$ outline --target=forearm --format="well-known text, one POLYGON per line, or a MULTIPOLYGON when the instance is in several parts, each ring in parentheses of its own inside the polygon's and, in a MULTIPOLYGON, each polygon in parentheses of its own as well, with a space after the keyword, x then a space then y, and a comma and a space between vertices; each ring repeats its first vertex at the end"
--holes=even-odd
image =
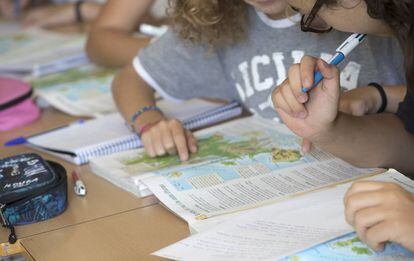
MULTIPOLYGON (((114 99, 118 109, 129 124, 131 119, 131 118, 137 110, 145 106, 154 105, 155 103, 154 91, 141 79, 135 71, 131 64, 116 75, 112 84, 112 90, 114 99)), ((145 123, 152 122, 162 119, 163 117, 161 113, 157 111, 147 111, 138 118, 135 124, 136 127, 145 123)))
POLYGON ((402 102, 406 94, 407 89, 405 85, 399 85, 397 86, 385 86, 384 89, 385 92, 387 97, 387 103, 386 112, 395 113, 397 112, 398 108, 400 102, 402 102))
POLYGON ((414 165, 412 155, 412 151, 414 151, 414 136, 405 131, 402 121, 395 114, 380 114, 357 117, 342 113, 340 113, 335 123, 331 129, 322 135, 316 138, 315 144, 323 149, 328 151, 341 158, 355 165, 363 167, 391 167, 399 170, 407 174, 414 173, 414 165))
POLYGON ((124 66, 132 61, 133 57, 137 55, 139 49, 143 48, 149 43, 150 39, 142 37, 134 37, 131 33, 122 31, 117 29, 103 28, 96 28, 91 31, 89 37, 86 48, 88 55, 93 62, 106 66, 113 67, 120 67, 124 66))

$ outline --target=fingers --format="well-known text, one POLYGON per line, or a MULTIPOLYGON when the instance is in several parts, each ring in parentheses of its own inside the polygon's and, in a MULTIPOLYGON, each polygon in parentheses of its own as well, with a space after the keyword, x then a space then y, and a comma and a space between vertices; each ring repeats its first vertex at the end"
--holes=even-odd
POLYGON ((348 201, 350 196, 357 193, 364 192, 374 191, 382 189, 384 187, 385 183, 381 182, 369 181, 361 181, 353 183, 349 190, 346 193, 344 199, 344 205, 348 201))
POLYGON ((147 153, 150 157, 162 156, 167 154, 171 155, 175 155, 178 153, 180 160, 185 161, 189 159, 189 152, 193 153, 197 153, 197 142, 195 138, 191 132, 183 128, 182 124, 177 120, 168 120, 170 121, 163 120, 152 126, 141 135, 141 140, 145 149, 147 153))
POLYGON ((150 157, 155 157, 156 155, 152 142, 152 140, 149 132, 144 132, 141 137, 141 141, 143 145, 145 150, 150 157))
POLYGON ((282 110, 291 116, 300 118, 304 118, 308 115, 304 104, 308 100, 308 96, 306 93, 302 93, 301 90, 300 70, 299 65, 294 65, 289 69, 288 76, 289 74, 288 80, 284 81, 281 85, 276 88, 272 95, 272 100, 275 108, 282 110))
POLYGON ((354 220, 355 225, 354 226, 361 240, 365 241, 366 239, 366 233, 368 229, 377 224, 385 220, 386 218, 386 212, 381 208, 383 207, 369 207, 371 208, 362 209, 355 213, 354 220))
POLYGON ((184 161, 188 160, 189 156, 189 153, 187 143, 187 138, 185 134, 185 131, 180 122, 176 120, 172 120, 169 124, 170 124, 170 130, 171 130, 175 145, 177 149, 178 154, 181 160, 184 161))
POLYGON ((190 131, 186 130, 186 132, 185 132, 188 144, 188 148, 189 147, 191 153, 196 153, 197 151, 197 141, 194 136, 190 131))
POLYGON ((371 191, 367 192, 362 192, 354 194, 348 197, 346 202, 345 203, 345 213, 346 219, 349 224, 353 225, 355 224, 355 220, 354 220, 356 212, 357 212, 363 209, 380 205, 383 201, 382 202, 383 197, 383 193, 376 191, 371 191))
MULTIPOLYGON (((304 56, 301 61, 301 63, 291 66, 288 73, 288 79, 275 89, 272 95, 272 99, 274 104, 274 107, 282 110, 291 116, 298 118, 307 118, 307 111, 304 105, 309 99, 309 94, 302 91, 302 87, 311 88, 313 84, 315 70, 317 66, 318 59, 310 56, 304 56)), ((332 73, 327 69, 325 69, 325 75, 336 78, 333 71, 332 73)))
POLYGON ((301 147, 302 153, 307 154, 305 153, 309 153, 312 149, 312 145, 311 141, 307 140, 308 139, 303 139, 302 141, 302 145, 301 147))
POLYGON ((174 155, 177 153, 176 148, 172 134, 169 128, 169 125, 164 121, 163 121, 159 123, 162 135, 161 136, 163 146, 168 154, 170 155, 174 155))
POLYGON ((321 59, 317 61, 317 70, 322 74, 323 78, 321 86, 321 89, 330 96, 336 100, 339 99, 340 91, 339 85, 340 86, 339 80, 340 82, 339 75, 339 69, 333 65, 330 65, 321 59))
POLYGON ((395 238, 395 231, 393 228, 392 224, 386 221, 384 221, 377 224, 367 230, 365 236, 365 243, 367 243, 370 247, 376 251, 383 251, 386 242, 391 241, 395 238))
MULTIPOLYGON (((300 66, 300 73, 302 81, 302 85, 301 86, 306 88, 307 89, 311 89, 313 85, 314 81, 314 75, 316 67, 316 64, 318 60, 314 57, 310 56, 305 56, 301 59, 300 66)), ((299 89, 300 93, 297 95, 299 95, 303 94, 301 90, 303 89, 299 89)))

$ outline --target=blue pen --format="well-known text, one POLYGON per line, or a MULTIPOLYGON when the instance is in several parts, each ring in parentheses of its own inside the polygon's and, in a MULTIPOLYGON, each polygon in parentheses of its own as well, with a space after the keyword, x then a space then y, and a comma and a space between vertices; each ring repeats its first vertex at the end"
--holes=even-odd
MULTIPOLYGON (((356 34, 353 34, 343 42, 341 46, 339 46, 336 50, 336 52, 328 63, 335 66, 342 62, 349 53, 354 49, 365 39, 366 35, 367 34, 360 34, 354 33, 356 34)), ((307 92, 311 90, 312 88, 316 87, 323 78, 322 74, 318 71, 314 73, 314 82, 311 88, 308 88, 302 87, 302 92, 306 93, 307 92)))
POLYGON ((32 136, 28 137, 27 138, 22 136, 8 141, 4 143, 5 148, 6 147, 10 147, 13 146, 22 145, 28 142, 28 138, 32 138, 36 136, 45 134, 50 132, 55 131, 59 129, 66 128, 66 127, 78 124, 83 124, 85 121, 82 119, 80 119, 68 125, 63 126, 55 128, 49 130, 32 136))

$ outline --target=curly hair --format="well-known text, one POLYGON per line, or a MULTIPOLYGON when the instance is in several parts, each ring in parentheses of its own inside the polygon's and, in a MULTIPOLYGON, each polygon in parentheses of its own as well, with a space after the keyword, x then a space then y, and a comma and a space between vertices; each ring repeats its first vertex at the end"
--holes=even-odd
MULTIPOLYGON (((401 46, 404 53, 405 65, 405 72, 408 85, 409 88, 414 91, 414 0, 364 0, 367 6, 367 12, 370 17, 384 21, 393 31, 401 46)), ((341 0, 318 0, 324 2, 327 6, 339 4, 341 0)))
POLYGON ((235 43, 244 39, 245 35, 245 30, 247 22, 247 4, 241 0, 169 0, 169 8, 168 12, 180 34, 181 37, 195 43, 206 43, 210 45, 229 44, 235 43))

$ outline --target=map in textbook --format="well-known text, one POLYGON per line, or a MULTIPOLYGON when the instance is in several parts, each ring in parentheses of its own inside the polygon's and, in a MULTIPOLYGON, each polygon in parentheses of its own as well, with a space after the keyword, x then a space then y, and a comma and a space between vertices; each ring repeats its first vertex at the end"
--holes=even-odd
POLYGON ((80 116, 90 116, 107 114, 116 111, 115 105, 112 99, 111 90, 111 84, 114 74, 114 70, 104 69, 96 66, 88 65, 43 77, 34 79, 30 81, 37 94, 49 103, 59 109, 67 113, 80 116))
POLYGON ((359 240, 356 234, 353 233, 322 244, 287 258, 281 260, 284 261, 297 261, 324 260, 329 261, 333 260, 338 261, 351 261, 374 260, 414 260, 414 254, 402 247, 396 244, 387 244, 383 252, 375 252, 365 244, 359 240))
POLYGON ((34 79, 29 82, 38 90, 53 91, 58 91, 65 93, 69 96, 83 95, 80 90, 83 90, 102 93, 110 93, 110 85, 114 74, 113 70, 92 66, 82 66, 84 67, 75 68, 67 71, 54 74, 44 77, 34 79))
POLYGON ((162 175, 179 191, 197 188, 209 187, 236 179, 240 178, 248 178, 259 175, 263 175, 272 171, 296 165, 307 162, 315 162, 313 155, 302 156, 300 152, 300 147, 295 136, 269 129, 262 130, 248 130, 237 135, 231 134, 224 132, 217 132, 208 136, 201 138, 198 143, 198 153, 192 155, 188 162, 181 163, 177 156, 168 156, 151 158, 143 154, 138 155, 123 162, 127 173, 139 173, 151 171, 158 175, 162 175))
POLYGON ((31 45, 30 44, 32 40, 30 36, 24 33, 19 33, 17 34, 13 34, 0 36, 0 55, 8 52, 15 49, 22 48, 26 46, 31 45))

